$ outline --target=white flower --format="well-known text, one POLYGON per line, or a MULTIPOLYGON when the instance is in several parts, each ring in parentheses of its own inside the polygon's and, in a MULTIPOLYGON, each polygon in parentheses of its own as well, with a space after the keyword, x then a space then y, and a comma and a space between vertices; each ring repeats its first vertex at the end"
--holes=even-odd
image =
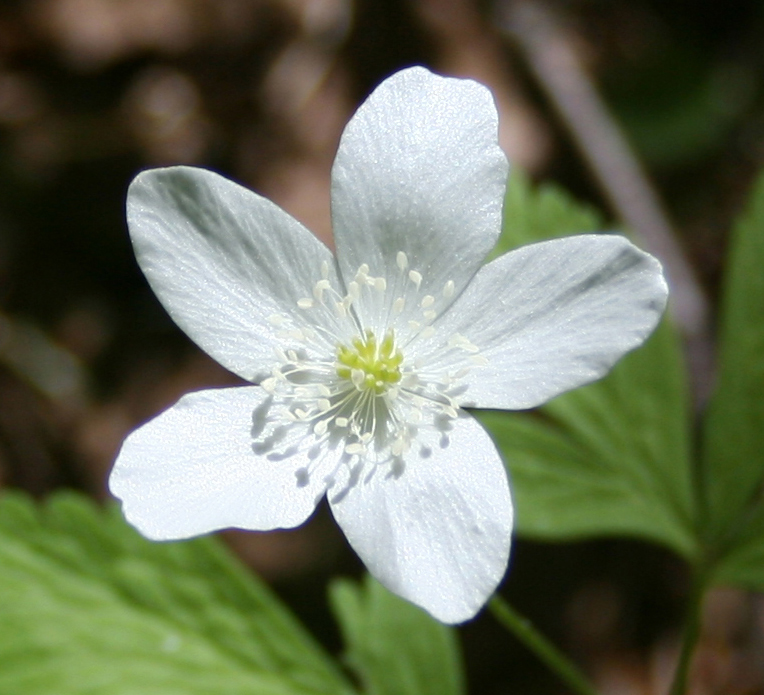
POLYGON ((389 78, 364 103, 345 129, 332 173, 332 204, 336 257, 306 229, 271 202, 209 171, 184 167, 144 171, 131 186, 128 199, 129 226, 139 265, 173 319, 207 354, 254 385, 193 393, 127 437, 110 478, 111 491, 122 500, 126 518, 151 539, 180 539, 227 527, 263 530, 301 525, 325 494, 337 522, 372 574, 390 589, 450 624, 471 618, 492 594, 507 568, 513 510, 506 473, 493 442, 463 407, 526 409, 602 376, 622 354, 640 344, 655 326, 665 305, 666 289, 658 263, 621 237, 586 235, 530 245, 482 266, 498 237, 508 164, 497 143, 497 115, 490 93, 476 82, 438 77, 422 68, 411 68, 389 78))

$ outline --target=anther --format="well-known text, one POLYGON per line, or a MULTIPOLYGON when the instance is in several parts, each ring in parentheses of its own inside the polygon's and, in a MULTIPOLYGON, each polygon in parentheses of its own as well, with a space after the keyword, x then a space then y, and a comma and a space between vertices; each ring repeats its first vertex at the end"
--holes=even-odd
POLYGON ((475 353, 479 352, 478 346, 474 345, 469 339, 458 333, 451 336, 448 341, 448 346, 459 348, 471 353, 475 353))
POLYGON ((458 417, 458 413, 457 412, 452 406, 448 405, 444 405, 443 404, 442 409, 444 413, 445 414, 453 419, 457 418, 458 417))
POLYGON ((404 252, 400 251, 397 253, 396 262, 398 267, 401 271, 405 271, 408 266, 408 261, 407 256, 404 252))
POLYGON ((448 280, 445 284, 442 293, 444 298, 449 298, 453 296, 455 291, 455 285, 452 280, 448 280))
POLYGON ((360 369, 351 369, 351 380, 356 387, 356 388, 361 389, 366 376, 364 371, 360 369))
POLYGON ((405 305, 405 301, 403 297, 398 297, 393 304, 393 312, 400 314, 403 310, 405 305))
POLYGON ((297 301, 298 307, 302 309, 308 309, 314 307, 314 301, 309 298, 302 298, 297 301))
POLYGON ((424 309, 428 308, 434 304, 435 298, 431 295, 427 295, 423 297, 419 305, 424 309))
POLYGON ((321 303, 323 302, 323 295, 324 291, 331 289, 331 285, 327 279, 323 279, 315 284, 313 291, 314 296, 317 301, 321 303))
POLYGON ((331 402, 327 399, 323 398, 318 400, 317 405, 318 409, 322 412, 328 412, 331 408, 331 402))
POLYGON ((416 286, 418 290, 421 286, 422 278, 422 274, 416 271, 412 270, 409 273, 409 278, 416 286))

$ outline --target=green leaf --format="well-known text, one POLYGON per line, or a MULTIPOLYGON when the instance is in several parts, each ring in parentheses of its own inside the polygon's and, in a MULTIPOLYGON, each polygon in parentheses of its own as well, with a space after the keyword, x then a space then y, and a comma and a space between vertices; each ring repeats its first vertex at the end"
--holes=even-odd
POLYGON ((514 168, 510 177, 504 202, 502 231, 498 243, 492 253, 492 257, 498 256, 516 247, 541 240, 574 234, 601 231, 604 226, 603 218, 595 209, 579 202, 558 186, 547 182, 534 188, 526 175, 519 168, 514 168))
MULTIPOLYGON (((547 540, 566 540, 602 535, 629 535, 659 542, 690 559, 697 554, 695 501, 689 451, 689 417, 686 378, 677 334, 666 320, 644 346, 626 356, 605 379, 559 397, 534 413, 475 413, 493 435, 509 467, 517 510, 517 528, 520 535, 547 540)), ((589 232, 601 224, 598 216, 558 190, 546 188, 534 193, 525 180, 514 175, 511 179, 505 209, 504 247, 576 231, 589 232)))
POLYGON ((330 587, 331 603, 341 627, 346 646, 346 661, 358 677, 368 695, 458 695, 464 692, 462 668, 455 630, 437 622, 422 610, 390 593, 368 575, 362 585, 346 580, 336 580, 330 587))
POLYGON ((5 695, 170 695, 215 694, 312 695, 352 692, 335 666, 272 594, 246 570, 213 538, 165 544, 147 542, 125 524, 116 508, 104 511, 77 494, 58 494, 43 508, 38 508, 24 496, 6 493, 0 500, 0 691, 5 695))
POLYGON ((764 504, 762 498, 764 479, 764 175, 756 183, 748 208, 733 230, 722 304, 719 348, 720 364, 717 385, 704 424, 703 488, 706 506, 704 515, 707 537, 717 551, 730 553, 718 575, 725 580, 764 590, 764 504))

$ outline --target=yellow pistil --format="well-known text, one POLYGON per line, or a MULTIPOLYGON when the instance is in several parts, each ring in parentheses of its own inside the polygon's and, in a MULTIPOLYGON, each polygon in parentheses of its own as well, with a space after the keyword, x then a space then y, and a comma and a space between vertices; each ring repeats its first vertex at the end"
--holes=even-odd
POLYGON ((364 338, 357 337, 352 340, 352 346, 339 345, 337 351, 337 376, 352 381, 358 390, 372 391, 378 395, 386 392, 389 387, 401 380, 400 366, 403 360, 403 355, 395 348, 394 333, 390 330, 380 344, 371 330, 367 330, 364 338))

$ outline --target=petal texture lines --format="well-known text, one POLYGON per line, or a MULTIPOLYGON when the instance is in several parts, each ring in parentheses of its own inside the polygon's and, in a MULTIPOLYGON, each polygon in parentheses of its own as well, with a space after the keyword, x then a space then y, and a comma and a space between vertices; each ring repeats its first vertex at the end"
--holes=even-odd
POLYGON ((300 448, 300 440, 288 441, 288 433, 281 432, 281 447, 269 446, 265 434, 270 403, 266 393, 260 387, 238 387, 187 394, 175 405, 131 434, 123 444, 109 481, 111 492, 122 501, 125 517, 147 537, 156 540, 182 539, 229 527, 259 530, 294 527, 305 521, 324 492, 325 484, 318 469, 325 465, 330 471, 340 453, 327 448, 321 452, 321 460, 311 459, 311 452, 300 448), (309 468, 316 473, 310 476, 304 472, 309 468))
POLYGON ((420 606, 445 623, 458 623, 472 618, 490 596, 503 577, 507 565, 512 524, 512 506, 506 473, 493 443, 481 426, 471 416, 464 414, 450 424, 450 429, 421 428, 416 446, 406 454, 403 470, 395 474, 384 469, 365 471, 349 491, 335 499, 329 494, 332 511, 352 546, 375 577, 390 590, 420 606))
MULTIPOLYGON (((375 273, 395 277, 399 252, 411 260, 410 270, 421 275, 422 294, 437 296, 449 281, 454 283, 454 297, 462 290, 498 239, 508 164, 497 142, 498 117, 490 91, 475 82, 437 76, 422 68, 413 68, 397 73, 379 86, 351 119, 342 137, 332 173, 332 204, 334 233, 341 272, 348 282, 364 262, 375 273)), ((363 317, 366 322, 378 320, 378 316, 363 317)))
POLYGON ((210 171, 187 167, 150 170, 139 175, 130 187, 127 206, 129 226, 137 260, 155 293, 181 329, 217 362, 250 382, 267 376, 277 347, 288 347, 268 319, 275 314, 293 314, 299 322, 297 301, 311 296, 323 262, 327 264, 330 280, 338 284, 333 256, 308 230, 272 202, 210 171))
POLYGON ((484 267, 438 326, 439 331, 463 335, 479 347, 486 364, 472 368, 463 403, 475 407, 517 410, 534 407, 565 391, 578 387, 602 377, 620 357, 643 342, 656 326, 665 308, 667 288, 658 262, 622 237, 606 235, 580 235, 533 244, 508 253, 484 267))

